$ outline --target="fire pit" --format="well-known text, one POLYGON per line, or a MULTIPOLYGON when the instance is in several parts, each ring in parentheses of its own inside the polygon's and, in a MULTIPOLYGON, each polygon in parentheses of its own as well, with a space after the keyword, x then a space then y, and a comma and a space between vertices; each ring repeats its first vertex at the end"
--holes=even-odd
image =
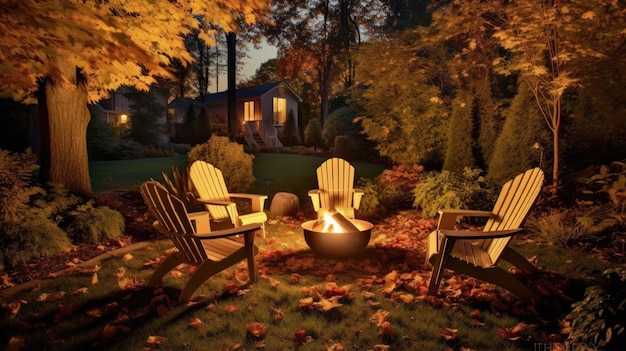
POLYGON ((341 213, 337 212, 327 216, 323 219, 313 220, 302 223, 301 227, 303 228, 305 240, 309 247, 319 255, 336 258, 346 258, 354 255, 364 250, 367 246, 371 237, 371 230, 373 225, 367 221, 355 219, 349 219, 344 217, 341 213))

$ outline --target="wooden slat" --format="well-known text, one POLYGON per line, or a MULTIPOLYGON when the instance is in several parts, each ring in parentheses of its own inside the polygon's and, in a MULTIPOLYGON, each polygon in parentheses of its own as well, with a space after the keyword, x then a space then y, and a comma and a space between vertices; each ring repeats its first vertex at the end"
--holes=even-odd
POLYGON ((348 162, 340 158, 332 158, 327 160, 318 167, 316 171, 320 193, 320 207, 325 209, 348 208, 353 206, 353 200, 354 167, 348 162))
MULTIPOLYGON (((200 160, 194 162, 190 168, 190 177, 198 194, 201 199, 210 200, 227 201, 231 201, 221 170, 216 168, 211 164, 200 160)), ((227 219, 232 220, 225 206, 211 205, 205 205, 212 218, 216 221, 221 221, 227 219)), ((235 212, 235 218, 237 215, 235 212)))

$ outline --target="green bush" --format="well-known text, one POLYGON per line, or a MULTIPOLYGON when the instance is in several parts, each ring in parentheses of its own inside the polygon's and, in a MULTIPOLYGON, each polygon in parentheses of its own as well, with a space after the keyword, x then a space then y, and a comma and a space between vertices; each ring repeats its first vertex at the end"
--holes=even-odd
POLYGON ((118 238, 123 235, 125 228, 125 224, 123 216, 117 211, 105 206, 94 207, 94 201, 90 200, 73 211, 74 219, 73 223, 69 227, 69 231, 72 238, 75 242, 82 242, 99 243, 114 238, 118 238))
POLYGON ((609 350, 616 350, 623 346, 626 341, 626 334, 624 330, 626 326, 626 268, 612 268, 603 272, 600 284, 588 287, 585 292, 585 299, 572 304, 572 312, 566 317, 570 322, 571 332, 569 338, 570 342, 590 345, 594 344, 595 348, 609 350))
POLYGON ((119 134, 113 126, 100 118, 92 117, 87 129, 87 147, 90 160, 109 160, 114 158, 115 151, 120 140, 119 134))
POLYGON ((252 161, 254 156, 245 152, 243 146, 238 143, 230 141, 228 137, 213 135, 207 142, 198 145, 192 148, 188 155, 188 161, 190 165, 197 160, 202 160, 211 164, 220 169, 223 174, 227 187, 230 192, 246 192, 251 186, 255 180, 253 173, 253 165, 252 161))
POLYGON ((31 185, 30 180, 33 172, 40 167, 36 163, 36 156, 29 148, 23 153, 19 154, 0 149, 0 222, 12 222, 17 220, 16 211, 25 207, 31 196, 44 191, 40 187, 31 185))
POLYGON ((142 148, 142 156, 148 158, 165 157, 175 156, 179 154, 172 149, 153 145, 144 145, 142 148))
POLYGON ((114 150, 113 159, 119 159, 123 160, 143 158, 143 146, 138 142, 132 139, 121 139, 114 150))
POLYGON ((43 217, 47 218, 55 223, 63 225, 67 221, 66 219, 68 215, 75 207, 84 202, 82 198, 72 193, 61 184, 49 184, 50 187, 44 195, 38 197, 32 201, 32 207, 38 211, 43 217))
POLYGON ((364 190, 364 194, 361 200, 359 208, 357 211, 357 216, 361 218, 375 218, 383 215, 387 213, 387 209, 380 203, 380 195, 383 191, 382 186, 372 179, 366 178, 360 178, 357 183, 358 187, 364 190))
POLYGON ((306 146, 321 147, 324 145, 324 141, 322 137, 322 128, 320 120, 316 118, 309 120, 306 126, 304 133, 304 143, 306 146))
POLYGON ((18 225, 8 225, 0 223, 0 243, 6 264, 12 266, 26 262, 32 259, 57 255, 71 250, 73 247, 65 231, 47 218, 43 217, 38 210, 27 209, 19 213, 21 220, 18 225))
POLYGON ((489 210, 492 208, 495 200, 495 194, 493 190, 488 187, 481 175, 482 171, 478 169, 465 168, 464 172, 460 174, 447 171, 427 173, 415 187, 413 191, 415 198, 413 205, 418 208, 422 208, 422 215, 426 218, 434 218, 439 209, 462 208, 466 209, 489 210))

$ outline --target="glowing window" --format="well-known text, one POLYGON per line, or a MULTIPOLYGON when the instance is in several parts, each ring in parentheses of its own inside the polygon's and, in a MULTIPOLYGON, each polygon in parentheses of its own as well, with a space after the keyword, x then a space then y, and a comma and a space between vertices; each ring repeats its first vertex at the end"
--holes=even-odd
POLYGON ((247 101, 245 102, 244 103, 244 112, 243 110, 244 116, 244 121, 253 121, 255 120, 254 101, 247 101))
POLYGON ((273 100, 273 115, 274 123, 277 124, 284 124, 286 121, 287 116, 286 109, 286 100, 287 99, 283 98, 274 97, 273 100))

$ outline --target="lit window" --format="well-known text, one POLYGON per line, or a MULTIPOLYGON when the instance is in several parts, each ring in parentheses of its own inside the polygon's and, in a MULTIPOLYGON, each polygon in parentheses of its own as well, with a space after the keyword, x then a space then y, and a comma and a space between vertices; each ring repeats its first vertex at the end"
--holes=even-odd
POLYGON ((286 112, 286 99, 284 98, 280 98, 274 97, 273 100, 273 113, 274 123, 277 124, 285 124, 287 115, 286 112))
POLYGON ((254 101, 248 101, 244 102, 244 121, 253 121, 255 120, 254 101))

